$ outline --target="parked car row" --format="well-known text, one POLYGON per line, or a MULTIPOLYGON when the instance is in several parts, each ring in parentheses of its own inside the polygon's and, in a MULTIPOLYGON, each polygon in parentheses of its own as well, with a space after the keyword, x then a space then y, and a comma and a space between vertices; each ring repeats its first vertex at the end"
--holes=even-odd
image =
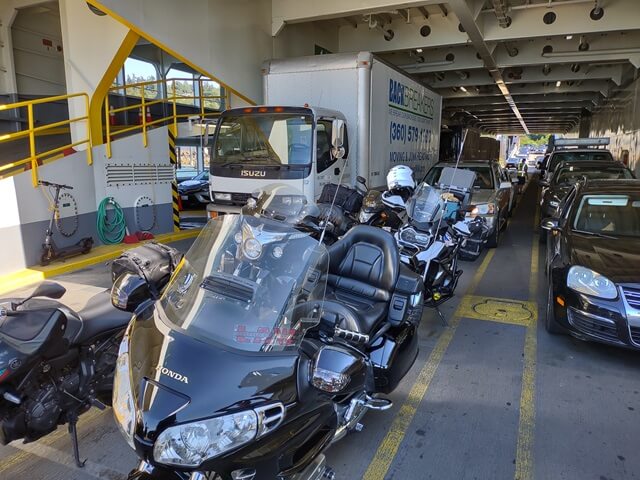
POLYGON ((545 270, 548 280, 548 294, 545 329, 552 334, 568 333, 581 339, 640 349, 640 224, 640 182, 625 165, 614 160, 608 150, 594 149, 560 150, 550 154, 544 166, 544 177, 540 182, 543 187, 540 200, 542 237, 547 243, 545 270))

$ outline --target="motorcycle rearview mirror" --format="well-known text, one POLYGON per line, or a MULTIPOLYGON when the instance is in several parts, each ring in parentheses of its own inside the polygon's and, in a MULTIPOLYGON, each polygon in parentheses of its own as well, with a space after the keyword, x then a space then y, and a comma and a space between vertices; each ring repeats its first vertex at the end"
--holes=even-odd
POLYGON ((66 289, 58 283, 51 281, 45 281, 38 285, 31 295, 24 299, 18 302, 14 302, 12 305, 14 309, 30 300, 30 299, 38 297, 45 297, 53 299, 59 299, 66 293, 66 289))
POLYGON ((124 273, 115 280, 111 289, 111 303, 117 309, 129 312, 134 312, 140 304, 153 297, 148 284, 142 277, 129 273, 124 273))
POLYGON ((365 178, 361 176, 357 176, 356 179, 357 182, 361 184, 366 186, 366 180, 365 178))

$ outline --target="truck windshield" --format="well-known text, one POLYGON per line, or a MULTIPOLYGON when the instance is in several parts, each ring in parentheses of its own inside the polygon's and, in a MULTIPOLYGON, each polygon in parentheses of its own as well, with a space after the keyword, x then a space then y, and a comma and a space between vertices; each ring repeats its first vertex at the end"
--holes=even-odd
POLYGON ((212 165, 221 166, 237 164, 248 165, 309 165, 312 160, 311 156, 313 141, 313 121, 310 115, 278 113, 237 115, 223 117, 220 123, 217 139, 213 149, 212 165))

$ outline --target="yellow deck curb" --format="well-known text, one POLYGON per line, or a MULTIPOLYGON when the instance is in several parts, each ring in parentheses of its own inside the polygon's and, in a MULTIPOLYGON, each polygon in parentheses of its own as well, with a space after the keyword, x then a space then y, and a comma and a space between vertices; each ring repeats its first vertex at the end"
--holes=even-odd
POLYGON ((0 276, 0 295, 41 281, 48 278, 80 269, 116 258, 126 250, 134 248, 150 241, 155 241, 163 243, 169 243, 195 237, 200 233, 201 229, 191 229, 178 232, 157 235, 154 239, 132 244, 102 245, 96 247, 88 254, 70 258, 65 261, 56 262, 45 267, 35 266, 6 275, 0 276))

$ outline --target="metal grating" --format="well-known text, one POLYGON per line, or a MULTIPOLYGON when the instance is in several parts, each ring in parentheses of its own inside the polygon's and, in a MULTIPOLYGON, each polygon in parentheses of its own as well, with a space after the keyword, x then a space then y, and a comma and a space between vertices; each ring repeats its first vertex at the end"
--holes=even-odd
POLYGON ((622 287, 623 293, 627 302, 631 307, 635 309, 640 310, 640 288, 636 288, 622 287))
POLYGON ((630 327, 630 332, 631 338, 632 340, 635 344, 640 345, 640 327, 630 327))
POLYGON ((148 164, 109 164, 105 166, 106 174, 106 180, 107 186, 138 185, 145 185, 167 183, 173 182, 175 177, 175 170, 173 165, 169 164, 164 165, 148 164))
POLYGON ((590 315, 588 316, 571 308, 568 311, 568 322, 581 332, 596 338, 611 342, 622 343, 619 338, 616 325, 605 319, 590 315))

